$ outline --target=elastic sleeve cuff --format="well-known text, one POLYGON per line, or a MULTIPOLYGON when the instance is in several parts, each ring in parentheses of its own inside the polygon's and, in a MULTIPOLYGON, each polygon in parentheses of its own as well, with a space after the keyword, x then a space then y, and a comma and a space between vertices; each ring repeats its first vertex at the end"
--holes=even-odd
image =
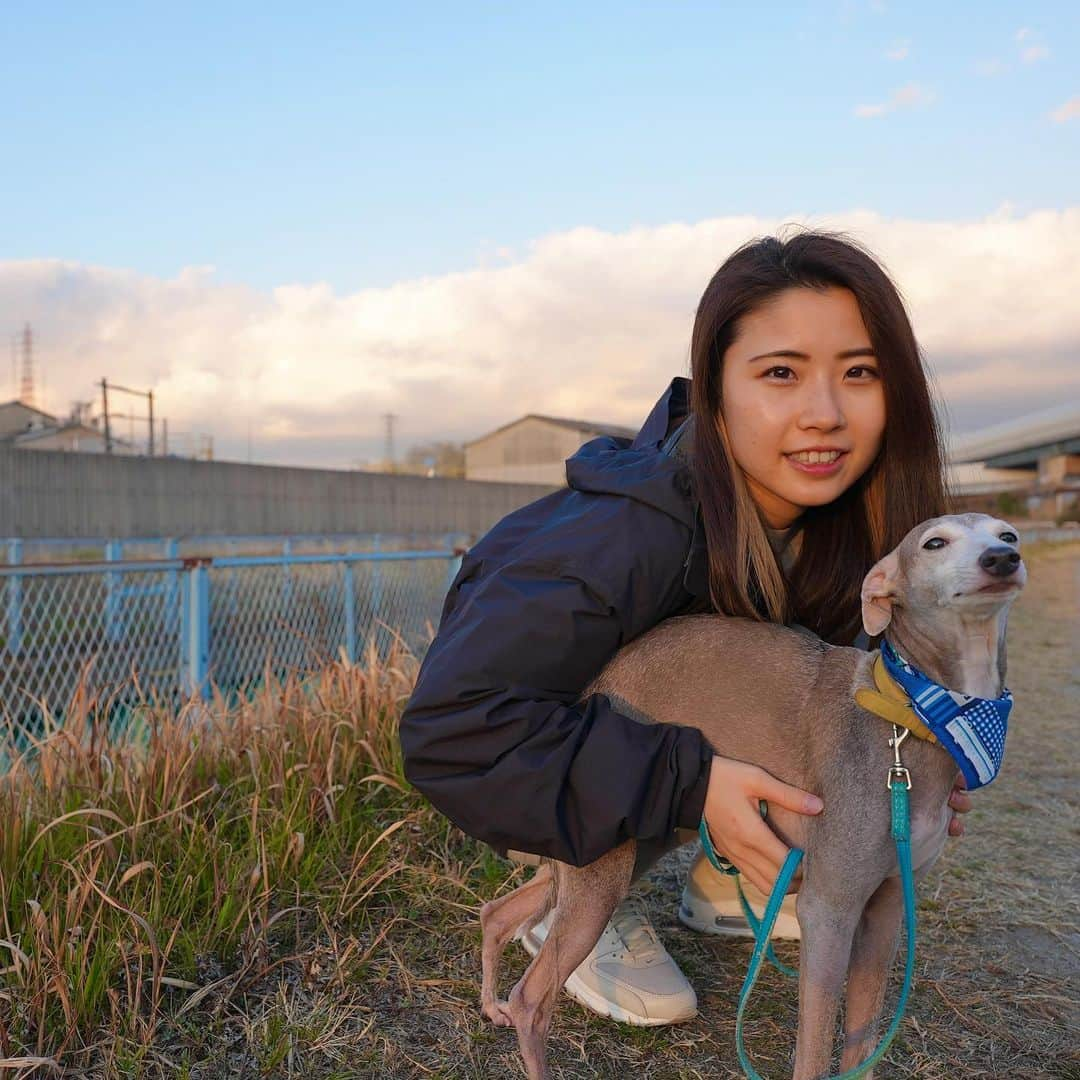
POLYGON ((700 769, 697 777, 685 792, 680 806, 676 823, 678 827, 696 830, 702 819, 714 752, 703 736, 700 741, 700 769))

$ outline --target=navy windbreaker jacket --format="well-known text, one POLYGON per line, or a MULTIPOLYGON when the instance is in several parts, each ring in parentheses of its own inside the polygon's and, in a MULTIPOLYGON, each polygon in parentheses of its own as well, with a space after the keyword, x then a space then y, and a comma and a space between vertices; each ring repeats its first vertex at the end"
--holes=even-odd
POLYGON ((567 486, 505 516, 468 551, 445 599, 437 633, 422 662, 415 688, 399 722, 406 777, 445 815, 467 833, 504 852, 509 848, 544 855, 575 865, 589 863, 628 838, 663 839, 677 827, 696 828, 702 816, 712 750, 697 728, 641 723, 615 710, 606 695, 594 694, 578 705, 580 693, 621 646, 667 618, 691 610, 709 610, 705 537, 686 456, 689 380, 675 377, 634 439, 605 436, 586 442, 566 463, 567 486))

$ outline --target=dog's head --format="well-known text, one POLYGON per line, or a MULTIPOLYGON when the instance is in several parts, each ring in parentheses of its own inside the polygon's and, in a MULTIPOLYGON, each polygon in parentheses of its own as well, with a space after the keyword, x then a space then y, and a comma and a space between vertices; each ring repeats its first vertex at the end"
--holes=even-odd
POLYGON ((1019 537, 1016 528, 1004 520, 983 514, 973 513, 943 516, 927 520, 909 531, 898 547, 878 561, 864 579, 861 592, 863 625, 870 636, 881 634, 892 620, 894 605, 930 613, 944 609, 989 618, 1012 602, 1026 583, 1027 572, 1019 552, 1019 537))

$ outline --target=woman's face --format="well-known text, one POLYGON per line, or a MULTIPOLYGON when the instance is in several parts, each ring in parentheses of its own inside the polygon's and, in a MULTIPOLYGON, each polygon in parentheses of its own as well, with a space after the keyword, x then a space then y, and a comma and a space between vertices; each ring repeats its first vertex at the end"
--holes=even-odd
POLYGON ((885 402, 878 366, 854 293, 843 287, 830 287, 822 291, 792 286, 739 319, 736 338, 722 357, 722 410, 735 460, 744 473, 752 497, 770 526, 780 529, 791 525, 807 507, 825 505, 838 497, 866 471, 880 450, 885 427, 885 402))

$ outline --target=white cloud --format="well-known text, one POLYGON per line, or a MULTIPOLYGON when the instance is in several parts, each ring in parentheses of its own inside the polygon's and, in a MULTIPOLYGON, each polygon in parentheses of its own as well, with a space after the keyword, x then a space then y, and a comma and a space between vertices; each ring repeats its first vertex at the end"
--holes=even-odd
MULTIPOLYGON (((116 269, 51 260, 0 263, 0 307, 16 330, 24 319, 33 322, 50 393, 44 407, 63 412, 73 398, 90 398, 102 374, 128 387, 154 387, 156 411, 169 417, 170 431, 213 431, 218 457, 244 459, 249 419, 257 460, 342 466, 382 454, 385 411, 397 414, 397 448, 423 439, 469 439, 530 411, 638 425, 672 376, 688 373, 689 340, 696 304, 713 271, 739 244, 791 222, 847 231, 879 255, 907 298, 917 334, 961 431, 1080 395, 1080 265, 1080 207, 1018 215, 1006 204, 984 219, 965 221, 898 220, 862 209, 836 215, 774 219, 739 215, 614 233, 585 227, 543 237, 511 263, 340 294, 324 283, 284 285, 267 294, 217 280, 209 268, 191 268, 166 281, 116 269)), ((7 371, 0 373, 0 399, 6 392, 7 371)))
POLYGON ((910 40, 905 39, 896 42, 887 50, 885 54, 888 59, 894 61, 901 61, 908 57, 910 50, 910 40))
POLYGON ((1029 27, 1022 27, 1015 33, 1015 40, 1020 47, 1020 56, 1022 63, 1031 64, 1047 58, 1050 50, 1042 43, 1042 35, 1029 27))
POLYGON ((1080 95, 1070 99, 1057 108, 1050 114, 1052 119, 1057 123, 1063 123, 1069 120, 1080 116, 1080 95))
POLYGON ((937 98, 933 92, 916 83, 909 83, 893 92, 888 101, 884 103, 860 104, 853 111, 855 116, 859 118, 872 118, 881 116, 898 109, 931 104, 937 98))
POLYGON ((894 93, 891 100, 898 106, 910 106, 933 103, 934 94, 916 84, 908 84, 894 93))

